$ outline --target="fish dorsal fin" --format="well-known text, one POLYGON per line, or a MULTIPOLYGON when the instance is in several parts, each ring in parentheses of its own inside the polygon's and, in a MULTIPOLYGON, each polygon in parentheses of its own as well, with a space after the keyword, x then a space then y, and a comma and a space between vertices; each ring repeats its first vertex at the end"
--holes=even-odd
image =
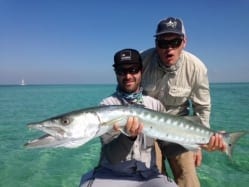
POLYGON ((133 103, 126 103, 122 106, 127 106, 130 107, 128 106, 132 107, 143 108, 145 108, 145 105, 141 104, 133 103))
POLYGON ((201 121, 199 117, 197 116, 183 116, 184 119, 194 122, 194 123, 201 124, 201 121))

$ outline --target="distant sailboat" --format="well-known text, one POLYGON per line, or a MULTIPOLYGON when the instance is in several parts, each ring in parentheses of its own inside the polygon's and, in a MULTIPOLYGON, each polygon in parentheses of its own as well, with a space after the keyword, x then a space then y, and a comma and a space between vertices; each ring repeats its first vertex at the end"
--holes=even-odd
POLYGON ((25 80, 23 78, 20 85, 22 86, 26 85, 25 80))

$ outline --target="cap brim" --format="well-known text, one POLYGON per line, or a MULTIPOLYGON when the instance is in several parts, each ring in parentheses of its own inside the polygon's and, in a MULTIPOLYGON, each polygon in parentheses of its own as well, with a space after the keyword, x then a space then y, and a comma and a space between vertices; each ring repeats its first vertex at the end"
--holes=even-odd
POLYGON ((120 67, 126 65, 133 65, 142 66, 142 64, 141 63, 133 62, 126 62, 128 63, 124 62, 123 63, 117 64, 113 64, 112 66, 116 68, 116 67, 120 67))
POLYGON ((154 35, 154 37, 155 37, 166 34, 176 34, 182 36, 184 36, 184 33, 180 32, 168 31, 164 32, 161 32, 154 35))

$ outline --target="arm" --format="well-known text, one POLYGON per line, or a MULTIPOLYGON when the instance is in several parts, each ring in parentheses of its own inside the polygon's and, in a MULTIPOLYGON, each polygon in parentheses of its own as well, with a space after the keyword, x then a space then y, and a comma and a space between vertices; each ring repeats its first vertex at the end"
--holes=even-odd
POLYGON ((209 122, 210 115, 211 109, 211 101, 210 94, 209 83, 208 79, 207 72, 206 68, 201 68, 196 71, 195 82, 195 84, 194 84, 191 96, 191 98, 194 114, 198 115, 200 119, 202 124, 207 127, 210 127, 209 122))
POLYGON ((130 138, 125 135, 124 135, 117 130, 119 129, 118 125, 115 125, 113 131, 105 134, 101 137, 102 146, 102 152, 110 163, 114 164, 126 159, 127 156, 130 152, 135 140, 136 140, 138 134, 141 133, 143 126, 140 122, 139 124, 138 118, 134 117, 129 117, 125 128, 126 132, 130 134, 130 138))
POLYGON ((117 133, 117 132, 110 133, 112 132, 109 133, 107 133, 102 136, 101 135, 102 149, 102 153, 111 164, 114 164, 119 162, 123 160, 125 160, 126 157, 129 153, 132 146, 133 146, 134 140, 129 139, 128 137, 120 133, 118 133, 119 135, 116 137, 113 136, 113 134, 117 134, 117 133))

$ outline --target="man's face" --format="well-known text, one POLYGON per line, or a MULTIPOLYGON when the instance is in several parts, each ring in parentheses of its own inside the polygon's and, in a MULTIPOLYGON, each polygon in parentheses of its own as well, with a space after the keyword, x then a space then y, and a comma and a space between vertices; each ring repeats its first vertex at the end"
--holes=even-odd
POLYGON ((136 65, 122 65, 122 66, 115 68, 116 75, 118 84, 120 89, 125 92, 130 93, 139 91, 140 86, 141 82, 141 67, 136 65))
POLYGON ((166 66, 170 66, 175 64, 179 58, 181 53, 184 48, 186 44, 186 40, 183 36, 175 34, 166 34, 164 35, 158 36, 156 39, 156 49, 161 60, 166 66))

